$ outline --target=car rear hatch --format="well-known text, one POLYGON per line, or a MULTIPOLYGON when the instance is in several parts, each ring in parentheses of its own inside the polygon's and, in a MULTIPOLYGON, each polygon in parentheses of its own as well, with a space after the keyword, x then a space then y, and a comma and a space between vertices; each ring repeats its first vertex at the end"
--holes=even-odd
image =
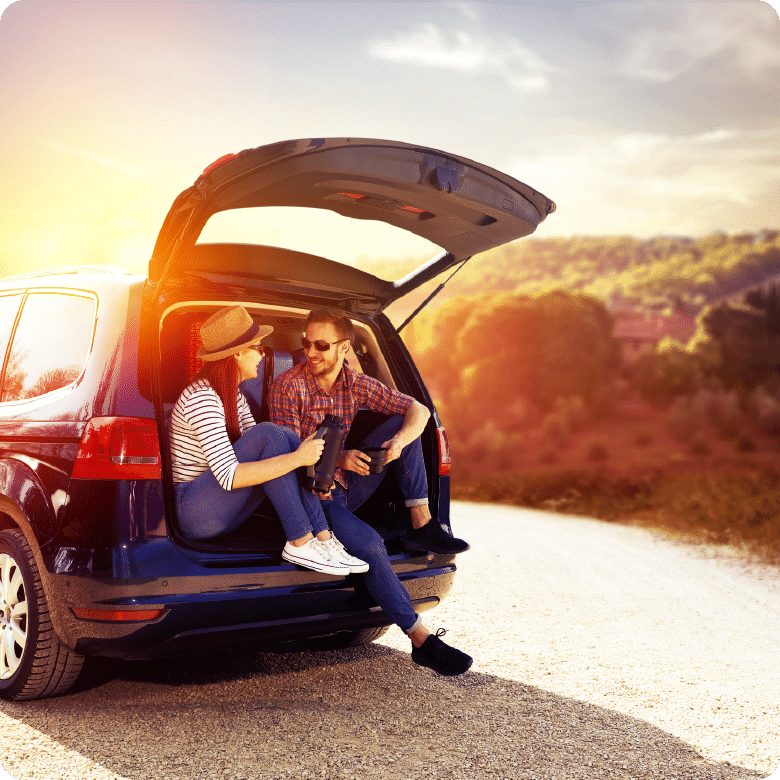
MULTIPOLYGON (((473 255, 530 234, 556 208, 553 202, 528 186, 500 172, 467 159, 424 147, 390 141, 342 138, 282 142, 225 156, 208 167, 192 186, 177 196, 161 229, 151 258, 143 308, 141 341, 149 350, 145 364, 158 422, 166 416, 162 375, 164 362, 160 339, 160 320, 173 305, 192 300, 272 302, 304 309, 335 305, 353 312, 376 312, 473 255), (223 211, 277 206, 325 209, 353 219, 381 221, 408 231, 443 248, 441 253, 401 280, 392 282, 326 258, 287 249, 249 244, 197 244, 205 225, 212 216, 223 211)), ((168 517, 175 516, 173 491, 166 479, 164 494, 168 517)), ((162 447, 163 473, 170 474, 169 451, 162 447)))
POLYGON ((532 188, 496 170, 450 153, 399 142, 365 139, 339 138, 286 141, 227 155, 209 166, 191 187, 180 194, 172 206, 160 232, 149 266, 149 279, 160 294, 167 279, 180 278, 188 273, 244 276, 256 274, 268 280, 277 279, 288 285, 309 284, 314 280, 333 289, 337 296, 351 295, 382 308, 472 255, 531 234, 556 205, 532 188), (444 251, 399 282, 388 282, 331 260, 297 253, 295 264, 281 255, 275 264, 272 253, 193 249, 207 221, 220 211, 272 206, 326 209, 349 218, 380 221, 408 231, 441 247, 444 251))

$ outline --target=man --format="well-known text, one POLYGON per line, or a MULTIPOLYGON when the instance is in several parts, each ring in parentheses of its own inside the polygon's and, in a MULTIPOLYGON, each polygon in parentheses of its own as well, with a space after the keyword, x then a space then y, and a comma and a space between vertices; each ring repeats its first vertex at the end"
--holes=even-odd
MULTIPOLYGON (((347 433, 360 407, 393 416, 365 438, 360 447, 382 446, 387 448, 386 463, 399 460, 401 468, 395 469, 406 504, 410 511, 413 528, 407 533, 406 546, 412 549, 456 554, 469 549, 468 543, 447 534, 438 522, 432 520, 427 498, 427 483, 420 439, 430 415, 429 410, 414 399, 391 389, 375 379, 358 373, 345 364, 345 357, 354 338, 354 329, 350 319, 341 310, 321 309, 309 313, 303 339, 306 361, 281 374, 270 389, 269 408, 271 421, 291 429, 302 439, 314 432, 328 413, 341 417, 347 433)), ((341 451, 332 491, 323 496, 322 506, 334 533, 352 554, 369 563, 370 569, 364 576, 369 591, 388 616, 409 635, 413 645, 412 660, 444 674, 461 674, 471 666, 472 658, 447 645, 436 635, 430 634, 414 610, 408 593, 392 570, 381 535, 352 513, 375 491, 383 475, 369 474, 368 455, 358 449, 341 451)))

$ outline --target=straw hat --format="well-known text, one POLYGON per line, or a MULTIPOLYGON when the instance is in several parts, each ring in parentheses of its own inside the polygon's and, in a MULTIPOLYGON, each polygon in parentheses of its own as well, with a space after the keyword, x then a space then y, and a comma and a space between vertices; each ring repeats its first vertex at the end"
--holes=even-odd
POLYGON ((259 326, 253 322, 251 317, 243 306, 236 305, 221 309, 214 314, 201 326, 200 333, 203 345, 198 352, 198 357, 205 361, 215 361, 235 354, 247 347, 258 342, 273 331, 273 326, 259 326))

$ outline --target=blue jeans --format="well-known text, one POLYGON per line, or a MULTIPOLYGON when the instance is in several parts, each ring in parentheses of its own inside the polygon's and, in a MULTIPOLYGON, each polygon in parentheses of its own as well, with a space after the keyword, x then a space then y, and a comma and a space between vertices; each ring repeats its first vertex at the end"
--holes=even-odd
MULTIPOLYGON (((426 505, 428 501, 427 480, 420 437, 402 449, 400 458, 387 465, 380 474, 361 475, 350 471, 344 472, 348 485, 347 508, 354 512, 373 494, 388 471, 396 479, 407 507, 426 505)), ((395 436, 403 425, 404 415, 394 415, 365 437, 356 449, 360 450, 364 447, 380 446, 395 436)))
MULTIPOLYGON (((231 532, 245 522, 267 495, 277 512, 288 540, 298 539, 310 532, 315 535, 329 527, 318 498, 300 487, 295 470, 259 485, 226 491, 218 482, 210 469, 206 470, 194 480, 175 484, 177 516, 182 533, 189 538, 196 540, 208 539, 231 532)), ((300 444, 300 439, 289 429, 267 422, 261 422, 245 432, 233 445, 238 461, 242 463, 256 461, 295 451, 300 444)))
MULTIPOLYGON (((373 528, 353 514, 375 491, 388 472, 397 480, 407 507, 428 504, 427 481, 420 438, 403 448, 401 456, 383 469, 383 473, 363 475, 348 471, 344 472, 349 486, 347 493, 338 483, 333 487, 332 500, 323 500, 322 505, 333 532, 351 554, 369 563, 371 569, 363 575, 367 589, 389 618, 408 634, 416 630, 423 622, 414 609, 408 592, 392 569, 383 539, 373 528)), ((367 435, 357 448, 378 446, 394 437, 403 425, 404 415, 394 415, 367 435)))
POLYGON ((345 494, 342 487, 337 484, 332 491, 332 499, 321 502, 333 533, 351 554, 370 564, 370 570, 362 575, 369 592, 388 617, 409 635, 423 624, 420 618, 415 612, 408 592, 392 569, 383 538, 369 525, 355 516, 347 507, 345 494))

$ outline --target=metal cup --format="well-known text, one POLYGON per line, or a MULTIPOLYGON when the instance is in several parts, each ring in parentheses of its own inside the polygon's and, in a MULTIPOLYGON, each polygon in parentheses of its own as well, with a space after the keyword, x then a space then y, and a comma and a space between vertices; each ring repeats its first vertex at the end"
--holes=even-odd
POLYGON ((368 447, 362 449, 362 452, 370 457, 369 472, 374 474, 381 473, 386 462, 386 453, 387 451, 385 447, 368 447))

